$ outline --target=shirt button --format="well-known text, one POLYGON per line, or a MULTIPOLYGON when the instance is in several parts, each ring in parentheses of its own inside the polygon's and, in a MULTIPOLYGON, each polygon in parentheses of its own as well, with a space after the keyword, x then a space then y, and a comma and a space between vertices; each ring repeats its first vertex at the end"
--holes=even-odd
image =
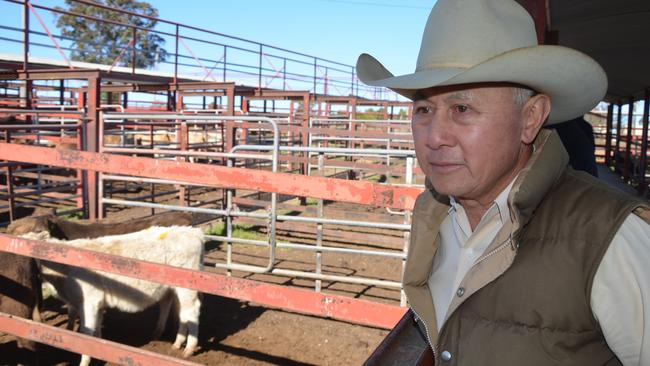
POLYGON ((446 350, 441 353, 441 357, 443 361, 450 361, 452 359, 452 355, 448 350, 447 352, 446 350))
POLYGON ((464 295, 465 291, 464 287, 459 287, 457 290, 456 294, 458 297, 462 297, 464 295))

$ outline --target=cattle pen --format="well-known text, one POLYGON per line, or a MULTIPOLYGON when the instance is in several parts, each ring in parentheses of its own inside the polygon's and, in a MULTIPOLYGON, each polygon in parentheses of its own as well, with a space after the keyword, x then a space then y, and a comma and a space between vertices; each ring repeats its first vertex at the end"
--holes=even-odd
MULTIPOLYGON (((111 315, 117 326, 106 328, 106 340, 65 330, 61 303, 47 298, 43 324, 0 312, 0 353, 15 351, 7 344, 17 337, 30 339, 64 351, 51 351, 45 362, 73 364, 82 353, 112 364, 147 365, 233 364, 238 365, 267 365, 360 364, 367 360, 379 364, 390 357, 393 345, 421 336, 409 330, 401 278, 410 238, 410 224, 415 199, 424 188, 424 177, 416 159, 410 129, 411 103, 385 89, 360 85, 354 66, 158 18, 160 27, 152 30, 82 14, 71 14, 90 23, 108 23, 132 30, 133 38, 110 65, 69 60, 70 39, 51 32, 41 20, 43 14, 61 14, 62 10, 33 1, 1 0, 23 25, 3 24, 0 44, 20 45, 22 54, 0 54, 0 228, 47 207, 66 219, 106 222, 121 222, 171 211, 188 212, 206 233, 204 270, 190 270, 61 245, 0 234, 0 251, 196 290, 204 295, 199 345, 202 350, 185 360, 166 343, 152 342, 146 329, 148 316, 123 317, 111 315), (144 69, 137 65, 137 32, 150 31, 166 39, 171 48, 165 71, 144 69), (139 333, 130 339, 123 333, 139 333)), ((594 126, 599 164, 616 173, 637 192, 647 198, 648 111, 650 92, 622 83, 610 91, 605 102, 585 118, 594 126), (642 113, 633 111, 640 100, 645 101, 642 113)), ((520 1, 533 15, 544 36, 544 17, 552 0, 520 1)), ((422 350, 414 349, 399 355, 416 365, 422 350)), ((87 0, 72 0, 79 4, 102 7, 87 0)), ((557 33, 549 32, 547 42, 557 42, 557 33)))

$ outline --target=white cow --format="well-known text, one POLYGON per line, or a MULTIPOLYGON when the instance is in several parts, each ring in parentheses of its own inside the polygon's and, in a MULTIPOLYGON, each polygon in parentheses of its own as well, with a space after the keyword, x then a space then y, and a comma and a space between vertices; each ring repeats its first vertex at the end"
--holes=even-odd
MULTIPOLYGON (((183 356, 188 357, 195 351, 198 341, 198 329, 200 309, 200 299, 197 291, 188 289, 168 286, 144 280, 45 261, 41 261, 43 280, 50 284, 56 295, 67 304, 70 314, 68 326, 71 326, 75 313, 79 315, 79 332, 100 337, 103 311, 107 308, 114 308, 127 312, 138 312, 160 301, 160 316, 154 334, 159 335, 163 331, 171 305, 174 300, 178 301, 179 326, 173 347, 177 349, 187 340, 183 356)), ((31 233, 23 236, 31 239, 42 240, 127 257, 179 267, 198 270, 202 268, 204 233, 200 229, 187 226, 160 227, 154 226, 147 229, 129 234, 65 241, 51 238, 47 232, 31 233)), ((82 355, 80 366, 87 366, 90 362, 90 356, 82 355)))

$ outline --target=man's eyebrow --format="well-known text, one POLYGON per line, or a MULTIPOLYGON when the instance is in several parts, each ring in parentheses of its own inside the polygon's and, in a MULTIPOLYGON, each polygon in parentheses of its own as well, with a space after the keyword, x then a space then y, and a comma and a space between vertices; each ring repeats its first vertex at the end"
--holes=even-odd
POLYGON ((458 100, 456 99, 465 100, 472 100, 474 96, 472 95, 474 94, 468 91, 460 91, 449 95, 444 99, 447 100, 458 100))

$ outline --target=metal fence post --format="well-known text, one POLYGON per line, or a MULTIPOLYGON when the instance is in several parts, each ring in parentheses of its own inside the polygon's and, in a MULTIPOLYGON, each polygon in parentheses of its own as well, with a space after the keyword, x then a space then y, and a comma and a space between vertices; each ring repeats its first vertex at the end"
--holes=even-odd
MULTIPOLYGON (((317 222, 317 236, 316 247, 323 247, 323 226, 322 222, 317 222)), ((316 255, 316 274, 319 275, 322 273, 322 252, 317 250, 316 255)), ((318 168, 319 176, 325 176, 324 169, 324 155, 321 151, 318 155, 318 168)), ((317 217, 322 218, 324 214, 324 200, 319 198, 317 205, 317 217)), ((315 280, 315 292, 321 292, 321 286, 322 284, 320 279, 315 280)))

